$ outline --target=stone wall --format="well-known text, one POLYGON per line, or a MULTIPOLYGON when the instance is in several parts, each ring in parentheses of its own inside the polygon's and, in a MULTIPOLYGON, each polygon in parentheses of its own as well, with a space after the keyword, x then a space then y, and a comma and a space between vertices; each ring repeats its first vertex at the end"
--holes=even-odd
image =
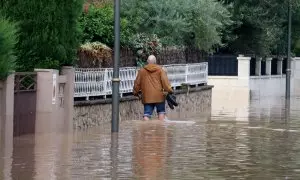
MULTIPOLYGON (((170 110, 167 106, 168 118, 171 119, 176 119, 183 118, 195 113, 204 112, 209 112, 211 108, 211 104, 212 90, 213 86, 201 86, 187 89, 179 90, 175 92, 177 99, 180 105, 173 110, 170 110)), ((105 100, 85 101, 79 102, 75 102, 74 113, 74 119, 73 121, 74 129, 84 129, 95 126, 100 126, 111 121, 111 99, 107 99, 105 100)), ((142 119, 143 111, 143 107, 140 101, 136 97, 130 96, 128 97, 121 98, 120 107, 120 121, 131 120, 137 120, 142 119)))

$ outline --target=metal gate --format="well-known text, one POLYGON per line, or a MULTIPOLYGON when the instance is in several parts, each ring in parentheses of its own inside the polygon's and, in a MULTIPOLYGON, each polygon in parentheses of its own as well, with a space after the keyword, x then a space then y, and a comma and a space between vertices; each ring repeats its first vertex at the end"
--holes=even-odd
POLYGON ((19 136, 27 134, 31 134, 35 133, 36 110, 36 94, 37 76, 35 72, 27 72, 23 73, 16 73, 15 76, 15 83, 14 92, 15 90, 14 99, 14 136, 19 136))

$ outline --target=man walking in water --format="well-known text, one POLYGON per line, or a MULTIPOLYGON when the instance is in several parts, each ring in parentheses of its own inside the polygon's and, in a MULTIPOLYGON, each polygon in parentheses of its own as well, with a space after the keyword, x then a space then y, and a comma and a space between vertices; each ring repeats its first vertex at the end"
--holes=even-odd
POLYGON ((145 121, 150 119, 155 107, 160 120, 164 120, 166 112, 165 109, 165 97, 166 93, 172 93, 173 91, 170 84, 167 76, 164 70, 160 66, 156 64, 156 58, 154 55, 150 55, 147 61, 147 65, 139 71, 136 79, 134 83, 133 94, 138 97, 140 92, 142 96, 142 102, 144 105, 144 114, 143 116, 145 121))

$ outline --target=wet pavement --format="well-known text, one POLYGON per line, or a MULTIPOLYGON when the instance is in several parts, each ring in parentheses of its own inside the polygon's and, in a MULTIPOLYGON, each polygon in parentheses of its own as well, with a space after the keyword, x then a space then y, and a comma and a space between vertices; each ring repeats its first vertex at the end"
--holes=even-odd
POLYGON ((300 98, 293 98, 289 110, 285 110, 285 101, 279 97, 269 98, 254 98, 244 106, 242 111, 227 110, 225 105, 218 109, 212 109, 211 116, 201 114, 193 115, 186 119, 176 119, 180 121, 189 121, 189 123, 175 123, 154 121, 148 122, 137 121, 127 122, 122 122, 120 126, 120 134, 111 136, 109 124, 82 132, 75 132, 71 135, 53 134, 47 134, 32 136, 24 136, 15 138, 12 147, 6 144, 1 144, 0 159, 0 180, 35 180, 106 179, 156 179, 160 180, 169 179, 206 179, 221 180, 226 179, 230 180, 237 179, 270 179, 275 180, 300 179, 300 98))

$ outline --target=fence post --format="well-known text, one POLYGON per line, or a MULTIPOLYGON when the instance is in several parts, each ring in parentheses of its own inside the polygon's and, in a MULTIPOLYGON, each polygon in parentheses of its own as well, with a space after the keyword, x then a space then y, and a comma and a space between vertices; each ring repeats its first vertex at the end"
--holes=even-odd
POLYGON ((277 73, 278 75, 282 75, 282 71, 283 59, 284 58, 280 57, 277 59, 277 73))
POLYGON ((8 76, 6 80, 2 82, 0 79, 0 157, 9 157, 7 158, 0 158, 0 179, 9 179, 11 168, 12 161, 10 157, 12 156, 13 148, 13 129, 14 107, 14 74, 13 74, 9 76, 8 76), (3 172, 5 173, 1 173, 1 171, 3 172))
MULTIPOLYGON (((13 131, 13 126, 14 106, 14 80, 15 78, 14 73, 6 78, 6 80, 2 81, 0 79, 0 132, 9 130, 12 131, 7 133, 12 133, 13 131)), ((1 139, 2 137, 2 133, 0 137, 1 139)))
POLYGON ((293 68, 294 74, 293 72, 294 77, 300 79, 300 57, 295 57, 291 60, 293 60, 293 64, 291 65, 293 65, 292 70, 293 68))
POLYGON ((185 69, 185 83, 188 84, 188 76, 189 70, 189 66, 190 65, 186 64, 185 69))
POLYGON ((255 75, 257 76, 261 76, 261 64, 262 58, 261 57, 257 57, 256 62, 255 75))
POLYGON ((292 81, 291 83, 292 87, 292 91, 293 95, 300 95, 300 57, 296 57, 291 60, 293 60, 292 63, 292 81))
POLYGON ((205 62, 205 66, 206 66, 205 70, 206 76, 205 81, 207 82, 205 83, 207 86, 208 80, 208 62, 205 62))
POLYGON ((266 75, 271 75, 272 65, 272 59, 274 58, 268 57, 270 58, 266 58, 266 75))
POLYGON ((103 86, 103 90, 105 94, 104 97, 106 100, 107 96, 107 89, 108 75, 108 71, 106 67, 104 73, 104 77, 103 84, 104 82, 103 86))
POLYGON ((239 55, 237 58, 238 62, 238 74, 239 86, 244 87, 249 87, 250 71, 250 63, 251 57, 244 57, 243 55, 239 55))
POLYGON ((75 73, 75 69, 72 67, 63 67, 62 70, 62 75, 65 75, 66 77, 66 83, 64 89, 64 119, 63 119, 67 124, 67 130, 71 130, 70 131, 73 129, 73 125, 74 107, 74 97, 75 73))

